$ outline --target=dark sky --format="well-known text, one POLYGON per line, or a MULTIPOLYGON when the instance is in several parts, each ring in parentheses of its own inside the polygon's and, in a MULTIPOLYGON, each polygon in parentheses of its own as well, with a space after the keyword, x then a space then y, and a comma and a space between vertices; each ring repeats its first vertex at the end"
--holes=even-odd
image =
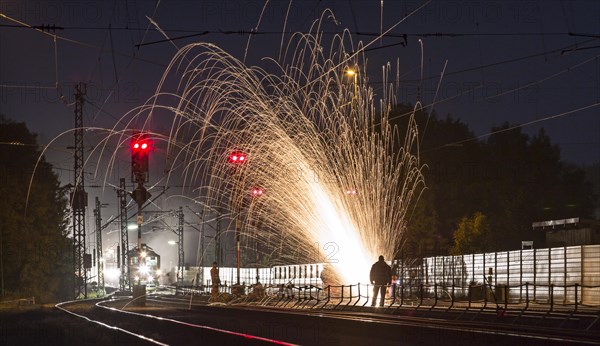
MULTIPOLYGON (((446 60, 447 65, 434 109, 441 115, 449 114, 468 124, 477 136, 488 134, 493 125, 533 123, 524 128, 525 133, 534 134, 543 126, 554 143, 560 145, 563 160, 580 165, 600 162, 600 2, 547 0, 501 1, 318 1, 270 1, 257 28, 264 1, 189 1, 185 0, 57 1, 2 0, 0 4, 0 98, 0 112, 13 120, 25 122, 31 130, 39 134, 43 145, 73 126, 73 107, 60 100, 56 81, 70 104, 73 100, 74 86, 80 82, 88 83, 88 101, 84 113, 85 126, 112 127, 117 119, 152 95, 163 72, 178 47, 197 41, 213 42, 239 59, 243 58, 249 31, 254 30, 261 34, 252 36, 247 58, 248 64, 265 64, 261 57, 277 57, 283 30, 306 32, 325 9, 331 9, 338 20, 329 19, 323 27, 326 34, 348 28, 355 41, 361 40, 367 45, 368 76, 376 93, 381 90, 381 65, 389 62, 400 67, 399 102, 415 102, 419 83, 421 51, 418 40, 422 39, 424 66, 421 99, 426 105, 432 103, 446 60), (65 28, 56 32, 60 37, 55 45, 53 36, 20 26, 19 22, 30 25, 54 25, 65 28), (165 38, 149 22, 149 17, 172 38, 191 35, 195 36, 164 43, 147 44, 165 38), (377 34, 392 27, 390 34, 380 39, 377 34)), ((72 153, 65 148, 74 141, 69 133, 50 147, 48 158, 60 171, 64 181, 72 180, 72 153)), ((115 170, 128 172, 127 152, 115 170)), ((101 192, 105 199, 114 198, 114 190, 101 192)), ((97 138, 90 135, 86 140, 90 147, 97 138)))
MULTIPOLYGON (((600 2, 591 1, 384 1, 374 0, 356 1, 295 1, 273 1, 266 6, 258 31, 265 34, 252 36, 247 59, 249 64, 264 64, 259 58, 278 55, 282 29, 306 32, 313 21, 327 8, 333 10, 338 21, 329 20, 323 28, 325 32, 338 32, 347 27, 353 34, 353 38, 370 44, 367 54, 369 77, 375 90, 381 90, 381 66, 387 62, 400 65, 400 89, 397 95, 400 102, 415 102, 420 74, 420 38, 424 47, 424 80, 421 87, 422 100, 426 105, 433 101, 444 63, 448 62, 435 107, 438 114, 449 114, 466 122, 477 135, 487 134, 491 127, 507 122, 514 124, 541 121, 526 127, 526 133, 536 133, 540 126, 545 128, 554 142, 561 146, 564 160, 575 163, 592 163, 600 160, 600 120, 598 103, 600 99, 600 2), (380 40, 375 35, 392 27, 391 34, 380 40), (407 34, 407 46, 400 45, 402 38, 391 36, 407 34), (576 111, 551 120, 543 121, 546 117, 576 111), (422 8, 403 20, 405 16, 424 4, 422 8), (284 21, 289 7, 288 21, 284 21)), ((173 42, 180 47, 201 40, 215 43, 236 57, 242 59, 248 37, 247 32, 256 28, 265 1, 175 1, 171 0, 155 1, 9 1, 0 2, 0 13, 30 25, 55 25, 65 28, 55 32, 66 40, 58 40, 55 48, 53 37, 30 29, 9 27, 19 23, 0 17, 0 68, 0 112, 13 119, 25 121, 45 142, 72 126, 72 109, 59 100, 54 85, 57 80, 65 96, 72 101, 73 87, 78 82, 88 82, 88 98, 114 117, 90 107, 86 111, 86 125, 107 126, 122 114, 145 101, 152 93, 166 65, 176 52, 172 43, 159 43, 136 48, 135 44, 152 42, 165 38, 148 22, 150 17, 171 37, 206 33, 173 42)))

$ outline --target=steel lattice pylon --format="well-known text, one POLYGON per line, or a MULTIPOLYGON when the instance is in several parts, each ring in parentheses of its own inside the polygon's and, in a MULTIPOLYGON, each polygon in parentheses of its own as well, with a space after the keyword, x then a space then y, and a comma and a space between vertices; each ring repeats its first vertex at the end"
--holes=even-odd
POLYGON ((125 184, 125 178, 120 178, 120 186, 117 192, 120 204, 120 224, 121 244, 120 259, 121 273, 119 281, 121 291, 130 290, 129 261, 129 256, 128 252, 129 248, 128 243, 127 214, 127 192, 125 184))
POLYGON ((102 242, 101 207, 102 207, 100 201, 97 196, 95 199, 95 208, 94 210, 96 226, 95 232, 96 232, 96 255, 97 260, 98 280, 98 288, 104 291, 104 266, 102 246, 102 242))
POLYGON ((82 297, 87 298, 87 271, 85 257, 86 244, 85 243, 86 234, 85 229, 85 210, 87 206, 87 194, 84 189, 84 180, 83 167, 84 159, 83 136, 83 107, 85 91, 85 84, 80 83, 75 88, 75 122, 74 135, 75 139, 74 154, 74 189, 71 195, 71 203, 73 219, 73 256, 74 272, 76 276, 76 280, 74 284, 74 294, 76 299, 82 297))

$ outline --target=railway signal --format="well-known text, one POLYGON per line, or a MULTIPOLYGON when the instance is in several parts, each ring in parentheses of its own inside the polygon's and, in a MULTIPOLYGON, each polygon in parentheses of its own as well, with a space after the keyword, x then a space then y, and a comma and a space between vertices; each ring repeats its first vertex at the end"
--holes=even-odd
POLYGON ((136 182, 140 180, 144 182, 148 182, 149 163, 149 159, 150 153, 152 149, 152 144, 150 140, 146 134, 137 134, 132 138, 131 145, 131 158, 132 180, 136 182))
POLYGON ((231 152, 228 158, 228 162, 234 164, 242 164, 246 162, 247 160, 247 155, 244 153, 240 151, 234 151, 232 152, 231 152))
MULTIPOLYGON (((237 197, 242 197, 240 196, 236 196, 235 190, 232 194, 232 210, 237 210, 236 217, 236 223, 235 233, 236 243, 237 263, 237 267, 236 284, 238 291, 240 287, 240 272, 241 258, 240 243, 241 225, 241 221, 239 218, 239 209, 241 209, 241 201, 237 201, 237 197)), ((240 171, 236 168, 244 165, 247 161, 247 154, 239 150, 235 150, 230 153, 228 157, 228 161, 232 166, 232 173, 234 173, 234 178, 236 175, 236 171, 240 171)), ((239 175, 235 180, 239 179, 239 175)))
POLYGON ((252 189, 252 193, 251 191, 253 197, 259 197, 263 195, 264 194, 264 190, 263 189, 259 187, 256 187, 252 189))

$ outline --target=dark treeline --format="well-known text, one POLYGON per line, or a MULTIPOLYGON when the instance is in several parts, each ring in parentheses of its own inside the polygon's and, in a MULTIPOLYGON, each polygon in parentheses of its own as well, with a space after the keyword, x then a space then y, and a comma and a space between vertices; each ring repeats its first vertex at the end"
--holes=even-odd
MULTIPOLYGON (((450 117, 440 118, 434 113, 430 115, 423 111, 415 114, 419 130, 421 163, 427 165, 424 171, 427 186, 409 221, 405 247, 401 252, 405 256, 423 256, 521 249, 521 240, 534 240, 534 247, 544 247, 544 232, 532 231, 531 222, 573 217, 592 218, 594 213, 594 195, 592 183, 586 177, 584 170, 561 160, 559 147, 551 143, 550 139, 542 129, 532 137, 523 133, 520 127, 505 124, 490 131, 505 130, 477 140, 467 125, 450 117)), ((405 131, 406 122, 413 107, 400 106, 391 114, 392 123, 398 126, 402 135, 405 131)))
POLYGON ((36 135, 32 134, 23 123, 17 123, 7 120, 0 115, 0 298, 4 300, 34 296, 38 302, 53 302, 73 297, 72 241, 68 236, 68 222, 66 190, 60 188, 58 177, 44 158, 37 162, 40 157, 36 135))

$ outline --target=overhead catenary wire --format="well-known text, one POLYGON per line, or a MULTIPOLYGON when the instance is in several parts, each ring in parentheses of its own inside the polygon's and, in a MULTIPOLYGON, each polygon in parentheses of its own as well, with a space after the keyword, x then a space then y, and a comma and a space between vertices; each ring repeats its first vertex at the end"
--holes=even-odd
MULTIPOLYGON (((527 83, 523 85, 506 91, 500 92, 490 96, 491 97, 497 97, 512 93, 535 85, 540 84, 546 81, 554 78, 571 71, 582 66, 598 59, 600 55, 590 58, 576 64, 571 65, 566 68, 562 70, 540 79, 527 83)), ((446 102, 454 99, 463 95, 474 91, 475 90, 479 89, 483 86, 480 84, 455 95, 446 98, 438 101, 435 101, 429 104, 422 107, 423 109, 427 109, 432 107, 440 103, 446 102)), ((412 111, 390 117, 390 120, 401 118, 412 114, 412 111)), ((445 72, 444 76, 448 74, 445 72)))
MULTIPOLYGON (((475 34, 469 33, 414 33, 408 35, 415 35, 445 37, 472 36, 540 36, 563 35, 576 36, 593 37, 593 39, 579 43, 580 46, 600 37, 596 34, 590 33, 572 33, 570 24, 568 32, 552 32, 548 33, 542 32, 535 33, 531 32, 509 33, 479 33, 475 34)), ((503 64, 515 62, 544 55, 550 53, 556 52, 560 49, 548 50, 541 53, 510 59, 466 69, 455 71, 445 72, 447 76, 495 66, 503 64)), ((268 32, 252 31, 204 31, 199 34, 233 34, 231 33, 252 35, 265 34, 281 34, 282 31, 275 32, 275 31, 268 32)), ((585 47, 572 47, 577 44, 573 44, 568 48, 560 50, 561 54, 565 52, 597 48, 599 46, 585 47)), ((356 35, 373 35, 394 37, 398 35, 387 32, 377 34, 365 32, 360 32, 356 31, 356 35)), ((82 27, 60 27, 66 30, 74 30, 107 29, 99 27, 92 28, 82 27)), ((140 28, 113 28, 116 30, 140 30, 140 28)), ((58 35, 53 35, 54 40, 61 39, 58 35)), ((22 25, 15 25, 12 27, 26 27, 22 25)), ((172 29, 164 31, 185 31, 172 29)), ((424 79, 430 79, 436 77, 428 77, 424 79)), ((0 24, 0 26, 9 26, 4 24, 0 24)), ((29 26, 31 29, 36 27, 29 26)), ((16 86, 8 86, 11 87, 18 87, 16 86)), ((172 38, 171 40, 178 38, 172 38)), ((366 52, 368 49, 364 49, 366 52)))

